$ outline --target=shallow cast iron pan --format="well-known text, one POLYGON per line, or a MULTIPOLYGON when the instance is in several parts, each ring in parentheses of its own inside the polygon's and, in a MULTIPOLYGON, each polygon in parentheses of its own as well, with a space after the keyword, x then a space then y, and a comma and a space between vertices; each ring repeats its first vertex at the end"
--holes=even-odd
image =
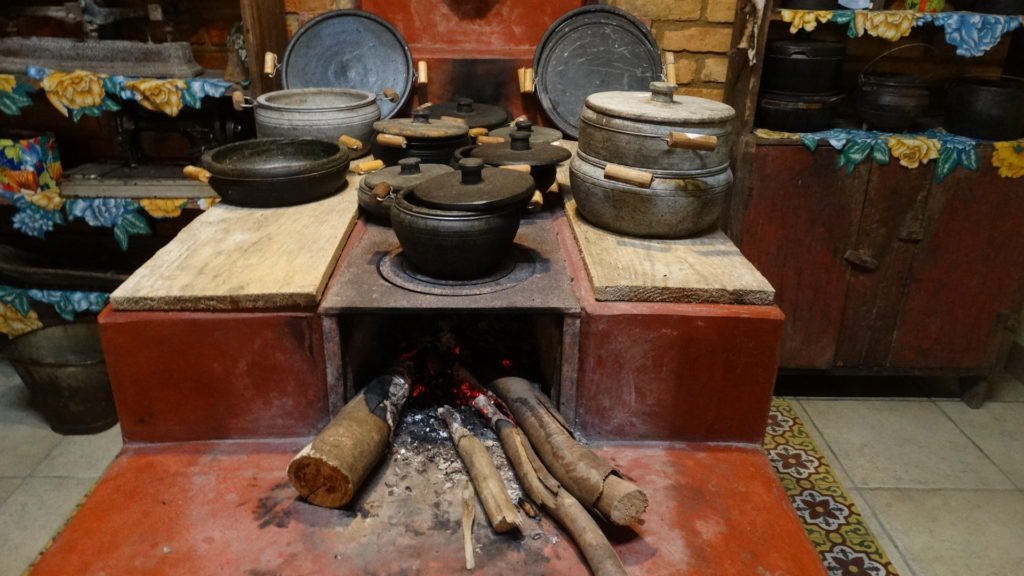
POLYGON ((348 152, 335 143, 312 139, 259 139, 234 143, 216 148, 205 153, 202 160, 203 167, 189 166, 183 170, 186 176, 209 184, 226 204, 258 208, 292 206, 320 200, 336 193, 345 185, 350 160, 348 152))

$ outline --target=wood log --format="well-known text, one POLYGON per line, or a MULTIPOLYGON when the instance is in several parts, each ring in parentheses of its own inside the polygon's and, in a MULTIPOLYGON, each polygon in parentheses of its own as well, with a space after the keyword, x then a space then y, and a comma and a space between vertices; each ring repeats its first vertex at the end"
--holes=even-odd
POLYGON ((448 407, 438 408, 438 414, 447 424, 458 453, 466 468, 490 522, 496 532, 502 533, 521 528, 521 519, 516 508, 509 495, 489 453, 483 443, 461 424, 458 414, 448 407))
POLYGON ((584 505, 596 511, 611 524, 623 526, 636 526, 643 524, 642 517, 648 505, 648 496, 638 486, 627 480, 605 460, 577 442, 556 416, 554 408, 544 403, 531 383, 520 378, 502 378, 492 383, 491 388, 509 409, 544 464, 557 480, 584 505))
POLYGON ((475 492, 472 484, 470 480, 466 480, 462 492, 462 523, 465 564, 467 570, 473 570, 475 567, 474 551, 472 537, 472 532, 476 509, 475 496, 475 492))
POLYGON ((314 505, 336 509, 350 502, 377 464, 387 451, 391 435, 408 395, 411 379, 403 366, 370 382, 359 395, 346 404, 335 418, 306 446, 291 461, 288 468, 289 480, 301 497, 314 505))
POLYGON ((474 407, 486 417, 497 434, 508 460, 527 495, 540 506, 568 532, 582 553, 594 576, 624 576, 626 571, 607 538, 593 518, 574 496, 560 486, 552 479, 553 486, 542 480, 544 476, 551 478, 550 473, 542 463, 531 459, 532 447, 522 431, 496 409, 486 396, 480 396, 474 400, 474 407))

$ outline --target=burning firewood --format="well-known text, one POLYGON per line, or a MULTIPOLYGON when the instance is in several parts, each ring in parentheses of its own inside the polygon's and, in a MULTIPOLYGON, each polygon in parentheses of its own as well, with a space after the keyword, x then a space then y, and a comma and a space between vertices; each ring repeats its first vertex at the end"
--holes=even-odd
POLYGON ((388 449, 392 432, 397 425, 399 416, 409 393, 410 384, 409 365, 403 364, 389 374, 378 377, 367 385, 362 392, 345 405, 336 417, 306 446, 293 458, 288 467, 289 480, 302 498, 317 506, 336 508, 343 506, 351 500, 388 449))
POLYGON ((458 414, 448 407, 438 408, 438 414, 446 423, 458 453, 479 496, 489 520, 495 532, 502 533, 521 528, 521 520, 517 510, 509 495, 490 455, 483 443, 462 425, 458 414))
POLYGON ((529 441, 515 424, 499 412, 487 396, 481 395, 474 400, 473 406, 486 417, 497 434, 508 459, 526 494, 537 503, 561 525, 567 530, 579 548, 595 576, 622 576, 626 574, 624 567, 608 540, 592 517, 576 498, 555 481, 548 470, 534 455, 529 441))
POLYGON ((623 526, 636 526, 642 524, 642 517, 648 506, 648 496, 638 486, 622 477, 608 462, 576 441, 553 414, 553 408, 545 405, 531 383, 523 379, 509 377, 492 382, 491 389, 502 399, 548 469, 569 492, 584 505, 599 512, 601 516, 613 524, 623 526))

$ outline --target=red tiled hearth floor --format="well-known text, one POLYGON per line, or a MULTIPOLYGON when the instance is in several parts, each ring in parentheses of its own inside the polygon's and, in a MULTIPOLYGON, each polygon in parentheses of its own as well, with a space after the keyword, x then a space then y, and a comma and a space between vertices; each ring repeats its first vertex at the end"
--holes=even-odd
MULTIPOLYGON (((34 568, 33 575, 202 574, 292 575, 297 574, 464 574, 458 489, 436 491, 424 501, 429 482, 410 470, 402 485, 374 484, 351 511, 324 510, 296 500, 284 472, 290 457, 304 442, 297 440, 170 444, 125 447, 85 503, 34 568)), ((616 547, 630 575, 822 575, 823 569, 763 453, 755 446, 716 445, 618 444, 598 448, 648 491, 652 504, 640 533, 631 538, 616 534, 616 547)), ((479 512, 474 533, 478 574, 586 574, 573 546, 546 519, 540 524, 527 519, 524 539, 494 535, 479 512)))

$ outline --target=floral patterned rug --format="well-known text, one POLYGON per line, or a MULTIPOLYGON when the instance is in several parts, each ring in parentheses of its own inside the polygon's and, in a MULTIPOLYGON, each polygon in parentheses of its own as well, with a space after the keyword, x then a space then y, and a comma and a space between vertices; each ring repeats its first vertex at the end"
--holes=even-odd
POLYGON ((789 403, 785 399, 775 398, 772 404, 764 441, 764 448, 810 539, 831 576, 899 576, 884 551, 871 533, 853 500, 848 496, 831 468, 789 403))

